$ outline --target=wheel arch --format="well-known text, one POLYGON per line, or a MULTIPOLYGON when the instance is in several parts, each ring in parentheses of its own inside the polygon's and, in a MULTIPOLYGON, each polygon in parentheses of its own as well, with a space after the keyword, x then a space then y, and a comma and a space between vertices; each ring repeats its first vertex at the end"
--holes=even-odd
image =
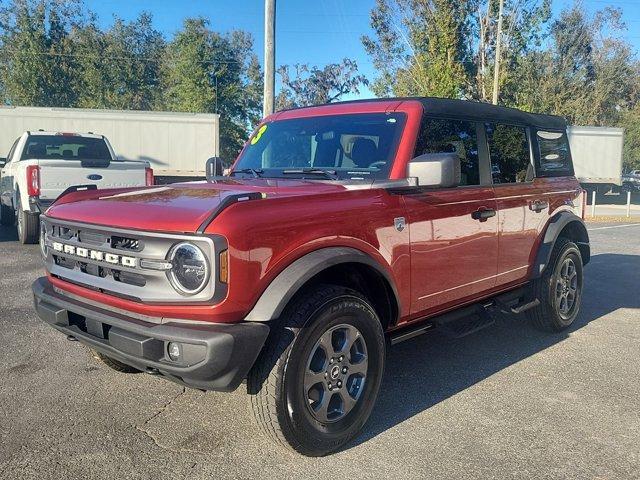
POLYGON ((588 232, 582 219, 573 213, 568 211, 562 211, 553 216, 549 221, 543 235, 543 238, 538 248, 531 277, 532 279, 539 278, 545 270, 548 264, 557 239, 561 237, 568 238, 574 242, 578 247, 581 253, 584 266, 590 261, 590 248, 588 232))
POLYGON ((400 306, 397 291, 390 276, 378 262, 360 250, 348 247, 327 247, 309 253, 296 260, 278 274, 261 295, 251 311, 247 315, 244 320, 254 322, 264 322, 277 319, 290 301, 309 286, 324 283, 333 284, 353 288, 367 297, 380 317, 385 329, 397 322, 400 306))

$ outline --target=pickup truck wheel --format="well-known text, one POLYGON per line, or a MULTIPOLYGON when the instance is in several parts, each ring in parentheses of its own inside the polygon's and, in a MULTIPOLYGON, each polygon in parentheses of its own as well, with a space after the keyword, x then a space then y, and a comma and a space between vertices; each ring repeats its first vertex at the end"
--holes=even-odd
POLYGON ((18 238, 22 244, 33 244, 39 242, 39 230, 40 226, 39 221, 39 215, 24 211, 19 200, 18 200, 16 208, 17 212, 17 224, 18 238))
POLYGON ((94 358, 113 370, 114 370, 120 373, 141 373, 141 371, 133 367, 123 363, 108 356, 94 350, 91 350, 91 353, 94 358))
POLYGON ((385 351, 385 338, 381 323, 374 309, 362 295, 351 289, 335 286, 320 286, 298 297, 286 310, 278 326, 274 327, 263 351, 248 376, 248 388, 251 408, 259 427, 276 443, 308 456, 321 456, 335 451, 357 435, 373 409, 383 375, 385 351))
POLYGON ((527 312, 530 319, 534 325, 543 330, 559 332, 569 327, 574 321, 577 316, 580 307, 583 281, 583 266, 581 254, 576 244, 566 238, 561 237, 557 240, 551 255, 551 260, 541 277, 533 282, 532 286, 534 298, 540 299, 540 304, 527 312))
POLYGON ((0 225, 7 226, 11 226, 15 224, 15 214, 12 208, 2 204, 0 204, 0 225))

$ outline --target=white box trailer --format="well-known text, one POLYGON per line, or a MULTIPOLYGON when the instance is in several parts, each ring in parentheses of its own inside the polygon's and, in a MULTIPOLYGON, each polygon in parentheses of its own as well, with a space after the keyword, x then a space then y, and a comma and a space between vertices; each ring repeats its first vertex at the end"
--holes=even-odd
POLYGON ((588 190, 594 190, 602 192, 610 190, 615 186, 620 186, 622 182, 621 178, 622 174, 624 130, 620 128, 587 126, 571 126, 567 128, 575 174, 580 183, 588 190))
POLYGON ((118 158, 129 160, 146 160, 150 163, 156 177, 205 177, 205 161, 210 157, 219 156, 219 115, 188 113, 60 108, 18 107, 0 107, 0 156, 6 156, 12 144, 23 132, 40 130, 102 134, 108 138, 118 158))

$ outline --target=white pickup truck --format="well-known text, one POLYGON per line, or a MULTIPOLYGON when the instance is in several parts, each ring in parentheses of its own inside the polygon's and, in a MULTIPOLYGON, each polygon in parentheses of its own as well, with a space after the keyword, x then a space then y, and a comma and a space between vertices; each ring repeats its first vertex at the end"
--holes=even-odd
POLYGON ((39 239, 39 214, 43 212, 64 192, 73 187, 94 185, 98 188, 114 188, 153 185, 153 173, 148 162, 118 160, 108 140, 103 135, 37 131, 23 133, 13 144, 6 158, 0 158, 0 224, 7 226, 16 225, 19 239, 22 243, 36 243, 39 239))

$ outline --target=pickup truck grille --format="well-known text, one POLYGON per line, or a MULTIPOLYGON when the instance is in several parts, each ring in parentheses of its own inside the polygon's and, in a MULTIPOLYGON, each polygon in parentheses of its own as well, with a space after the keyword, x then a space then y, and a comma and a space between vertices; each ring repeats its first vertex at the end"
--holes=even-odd
POLYGON ((222 237, 198 235, 191 236, 133 231, 68 222, 63 222, 41 215, 46 270, 54 276, 78 285, 125 298, 151 303, 209 301, 218 297, 220 292, 216 292, 217 265, 211 260, 217 258, 216 251, 225 248, 222 237), (193 243, 201 248, 211 263, 212 279, 204 290, 193 296, 186 297, 177 292, 171 285, 166 273, 168 254, 173 245, 186 241, 193 243), (158 268, 151 268, 149 264, 162 266, 158 268))

